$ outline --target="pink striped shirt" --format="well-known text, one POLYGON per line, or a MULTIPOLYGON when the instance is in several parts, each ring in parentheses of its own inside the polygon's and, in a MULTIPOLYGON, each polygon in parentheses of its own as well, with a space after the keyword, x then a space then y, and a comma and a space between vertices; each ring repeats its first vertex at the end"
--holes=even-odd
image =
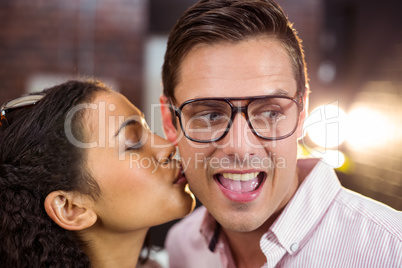
MULTIPOLYGON (((320 161, 305 179, 292 199, 281 214, 270 228, 260 239, 260 247, 267 260, 263 267, 366 267, 373 267, 402 268, 402 213, 373 200, 343 188, 340 184, 334 171, 324 163, 320 161)), ((218 231, 216 222, 203 206, 171 228, 167 237, 166 244, 171 268, 231 268, 236 267, 223 233, 218 231)))

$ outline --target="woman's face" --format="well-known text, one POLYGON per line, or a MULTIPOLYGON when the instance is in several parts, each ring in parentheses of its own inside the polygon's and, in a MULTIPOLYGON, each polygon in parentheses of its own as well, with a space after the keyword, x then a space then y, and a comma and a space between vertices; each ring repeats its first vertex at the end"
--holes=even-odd
POLYGON ((161 224, 184 216, 193 210, 194 196, 185 191, 187 182, 181 172, 181 168, 178 162, 172 159, 176 148, 164 139, 150 132, 139 110, 123 96, 116 92, 108 92, 102 91, 97 93, 95 98, 88 108, 88 124, 86 128, 88 140, 87 159, 86 163, 90 173, 99 185, 101 190, 100 196, 94 204, 94 210, 98 216, 98 224, 111 231, 124 232, 133 231, 161 224))

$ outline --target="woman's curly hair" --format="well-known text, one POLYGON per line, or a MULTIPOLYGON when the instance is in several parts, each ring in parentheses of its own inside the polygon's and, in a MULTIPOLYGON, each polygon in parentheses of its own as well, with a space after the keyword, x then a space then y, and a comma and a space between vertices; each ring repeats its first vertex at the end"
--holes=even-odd
MULTIPOLYGON (((81 245, 73 233, 60 227, 49 218, 44 208, 44 200, 49 193, 56 190, 75 191, 92 196, 95 200, 99 196, 100 190, 96 182, 85 169, 86 155, 82 148, 77 147, 70 143, 65 133, 65 119, 69 111, 78 104, 91 101, 97 91, 110 91, 99 82, 91 81, 84 82, 76 81, 69 81, 43 91, 45 95, 35 106, 13 112, 13 122, 6 128, 0 128, 0 267, 90 267, 89 257, 81 250, 81 245)), ((82 141, 86 140, 84 130, 87 129, 84 122, 85 110, 76 112, 69 126, 75 138, 82 141)))

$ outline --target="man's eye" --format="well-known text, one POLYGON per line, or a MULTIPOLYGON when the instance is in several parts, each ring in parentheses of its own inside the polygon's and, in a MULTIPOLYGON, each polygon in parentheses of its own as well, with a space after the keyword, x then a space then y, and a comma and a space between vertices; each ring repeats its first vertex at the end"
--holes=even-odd
POLYGON ((195 118, 208 121, 216 121, 222 119, 226 117, 225 115, 219 112, 207 112, 209 113, 205 113, 198 115, 196 115, 195 118))
POLYGON ((268 110, 270 111, 265 111, 262 113, 261 114, 262 117, 275 120, 280 118, 282 115, 283 114, 279 111, 275 110, 268 110))
POLYGON ((209 120, 211 121, 215 121, 220 119, 224 117, 224 115, 220 113, 216 112, 212 113, 210 113, 207 115, 209 120))

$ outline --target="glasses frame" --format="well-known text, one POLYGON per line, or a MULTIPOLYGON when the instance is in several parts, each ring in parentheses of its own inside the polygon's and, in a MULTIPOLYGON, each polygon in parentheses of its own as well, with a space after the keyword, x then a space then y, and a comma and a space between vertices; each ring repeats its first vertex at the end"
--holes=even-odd
POLYGON ((18 98, 10 100, 3 104, 0 108, 0 128, 5 129, 10 126, 10 123, 8 119, 7 120, 7 115, 18 110, 24 109, 31 108, 37 104, 45 95, 46 94, 36 93, 38 94, 34 94, 22 96, 18 98), (19 105, 22 101, 23 103, 25 99, 26 103, 19 105))
POLYGON ((222 139, 226 136, 230 129, 237 113, 244 114, 246 120, 249 127, 254 134, 261 139, 270 141, 279 140, 287 138, 293 134, 296 130, 298 126, 300 115, 304 108, 303 99, 300 93, 298 92, 295 97, 291 97, 283 95, 266 95, 249 97, 215 98, 203 98, 191 99, 184 102, 178 107, 174 105, 172 100, 170 100, 172 106, 176 116, 179 118, 180 126, 186 138, 194 142, 205 143, 209 143, 218 141, 222 139), (229 104, 231 108, 231 116, 225 131, 220 137, 212 140, 205 141, 196 139, 189 137, 183 127, 181 116, 183 107, 188 104, 198 101, 204 101, 212 100, 223 101, 229 104), (283 136, 277 137, 270 137, 268 138, 260 135, 253 127, 249 119, 248 112, 248 108, 251 103, 256 100, 264 99, 266 98, 271 99, 276 98, 287 99, 293 101, 297 105, 298 111, 297 117, 296 124, 292 131, 288 134, 283 136), (230 101, 248 101, 246 105, 240 106, 236 106, 230 101))

